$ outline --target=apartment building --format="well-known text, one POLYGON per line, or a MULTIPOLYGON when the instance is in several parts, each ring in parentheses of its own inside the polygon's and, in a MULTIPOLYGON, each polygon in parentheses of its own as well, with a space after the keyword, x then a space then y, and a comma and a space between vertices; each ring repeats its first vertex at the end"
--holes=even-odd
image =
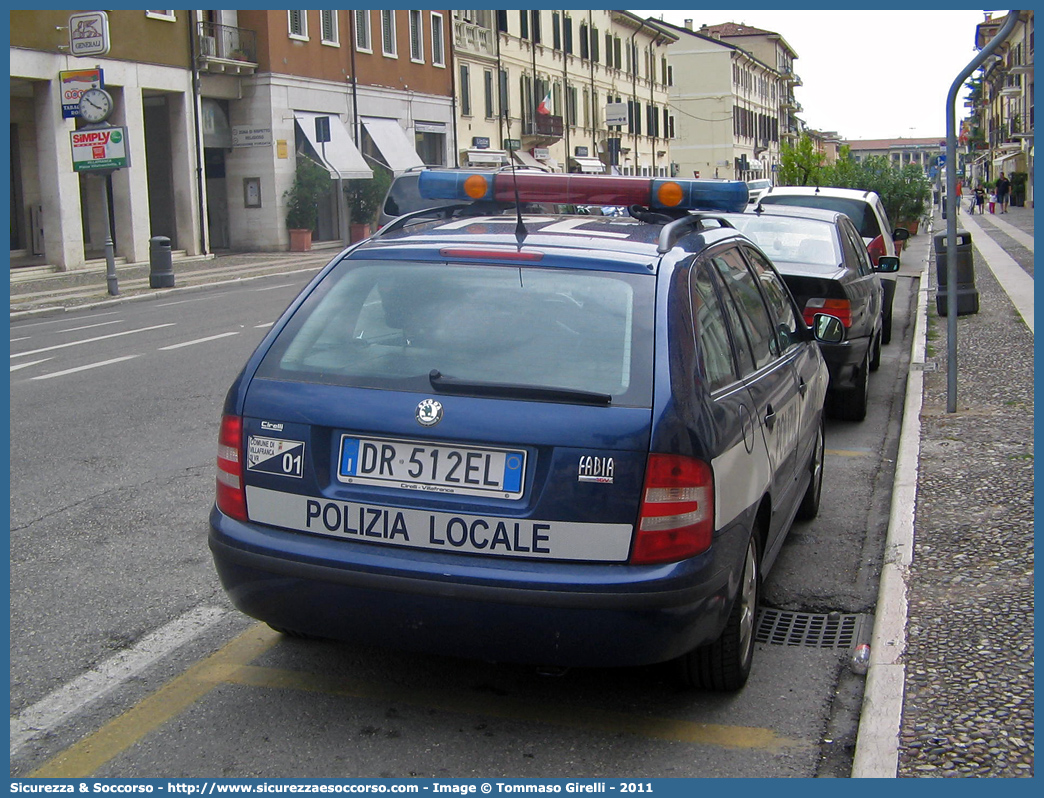
POLYGON ((316 241, 347 242, 350 211, 339 190, 345 180, 369 178, 376 163, 398 172, 413 165, 456 162, 455 115, 449 11, 246 10, 184 11, 114 10, 94 13, 104 21, 94 33, 107 32, 108 51, 89 55, 73 55, 70 11, 11 11, 11 263, 42 263, 69 270, 103 254, 107 202, 116 257, 135 262, 148 261, 150 238, 166 235, 175 251, 194 256, 222 248, 278 251, 288 248, 285 193, 294 180, 298 152, 325 166, 332 180, 321 202, 316 241), (126 128, 130 164, 107 177, 75 171, 69 135, 83 125, 74 100, 89 85, 101 86, 114 97, 115 111, 108 123, 126 128))
POLYGON ((71 11, 11 10, 10 15, 11 263, 48 263, 61 270, 82 267, 87 259, 101 258, 106 239, 105 219, 108 214, 116 255, 131 261, 147 261, 151 236, 169 236, 173 247, 193 255, 206 251, 205 232, 199 208, 202 197, 196 146, 197 120, 191 50, 194 32, 186 11, 108 11, 108 31, 84 19, 70 27, 71 11), (126 128, 130 167, 117 170, 108 178, 74 170, 71 134, 84 125, 75 106, 81 86, 92 85, 104 87, 114 98, 114 112, 108 124, 126 128), (100 39, 107 32, 107 52, 73 56, 71 48, 81 37, 100 39))
POLYGON ((667 99, 671 76, 666 51, 678 37, 663 25, 624 11, 590 10, 581 11, 533 10, 454 10, 454 54, 458 112, 459 164, 495 166, 510 162, 548 171, 640 175, 669 175, 673 120, 667 99))
POLYGON ((783 131, 790 122, 787 103, 791 84, 781 71, 737 45, 706 32, 729 29, 725 26, 705 27, 693 32, 691 19, 683 27, 668 26, 680 39, 669 51, 670 64, 675 75, 698 76, 698 79, 676 81, 670 89, 670 101, 677 120, 677 137, 671 146, 678 176, 745 180, 771 179, 778 166, 783 131))
MULTIPOLYGON (((1019 18, 1014 29, 1003 44, 988 59, 972 82, 972 91, 965 105, 970 109, 969 118, 963 128, 962 142, 967 148, 967 171, 970 182, 993 182, 1004 172, 1010 178, 1013 174, 1027 176, 1016 185, 1024 185, 1024 190, 1013 192, 1013 201, 1033 204, 1034 160, 1033 134, 1034 126, 1034 11, 1018 11, 1019 18)), ((993 39, 1007 20, 1007 16, 986 19, 976 27, 976 47, 981 50, 993 39)))

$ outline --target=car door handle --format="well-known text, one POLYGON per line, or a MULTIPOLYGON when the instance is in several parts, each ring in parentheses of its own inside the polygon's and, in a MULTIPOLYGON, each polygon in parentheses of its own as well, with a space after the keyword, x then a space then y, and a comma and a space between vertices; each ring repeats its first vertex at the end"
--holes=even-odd
POLYGON ((776 415, 771 405, 767 406, 767 412, 763 421, 770 431, 773 430, 776 420, 776 415))
POLYGON ((808 387, 803 377, 799 377, 799 383, 798 387, 800 395, 803 397, 807 394, 808 387))

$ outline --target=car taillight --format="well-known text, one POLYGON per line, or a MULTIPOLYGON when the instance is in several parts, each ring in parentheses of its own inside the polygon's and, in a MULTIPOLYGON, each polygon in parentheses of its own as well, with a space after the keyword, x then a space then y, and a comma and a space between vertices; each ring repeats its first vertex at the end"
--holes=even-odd
POLYGON ((819 313, 823 313, 837 317, 841 320, 845 328, 851 327, 852 323, 851 301, 843 299, 809 298, 806 303, 803 312, 803 317, 807 326, 814 327, 814 316, 819 313))
POLYGON ((243 521, 247 520, 245 493, 243 482, 243 470, 240 455, 242 448, 242 420, 240 416, 226 415, 222 417, 220 430, 217 463, 216 504, 221 511, 232 518, 243 521))
POLYGON ((706 551, 711 545, 714 521, 713 491, 713 475, 709 465, 699 460, 677 455, 651 454, 648 461, 635 545, 631 560, 632 564, 647 564, 677 561, 706 551))

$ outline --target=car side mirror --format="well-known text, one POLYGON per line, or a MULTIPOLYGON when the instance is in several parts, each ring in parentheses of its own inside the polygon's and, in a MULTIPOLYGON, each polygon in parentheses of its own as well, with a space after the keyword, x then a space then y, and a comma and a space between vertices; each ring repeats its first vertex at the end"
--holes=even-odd
POLYGON ((816 340, 825 343, 836 344, 844 340, 845 332, 842 321, 837 317, 822 313, 816 313, 813 318, 813 333, 816 340))
POLYGON ((904 241, 910 238, 910 231, 906 228, 898 227, 894 229, 892 236, 893 241, 904 241))
POLYGON ((889 256, 884 255, 879 256, 875 271, 889 273, 893 273, 898 271, 900 267, 900 260, 898 256, 889 256))

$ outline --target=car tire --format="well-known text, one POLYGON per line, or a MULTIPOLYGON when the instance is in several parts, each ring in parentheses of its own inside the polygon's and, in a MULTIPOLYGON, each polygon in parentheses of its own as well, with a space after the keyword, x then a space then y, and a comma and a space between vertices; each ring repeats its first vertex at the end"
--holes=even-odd
POLYGON ((868 370, 875 372, 880 368, 881 362, 883 332, 874 337, 872 347, 872 352, 868 370))
POLYGON ((847 421, 861 421, 865 418, 868 405, 870 358, 870 347, 868 347, 863 362, 857 369, 853 380, 854 386, 837 394, 834 406, 838 418, 847 421))
POLYGON ((761 590, 761 556, 758 529, 754 528, 746 548, 739 589, 725 627, 720 636, 710 644, 699 647, 680 658, 682 680, 686 686, 720 692, 734 692, 743 687, 749 675, 753 658, 757 613, 761 590))
POLYGON ((892 309, 896 286, 895 281, 888 279, 881 279, 883 290, 882 324, 881 342, 886 345, 890 343, 892 332, 892 309))
POLYGON ((799 506, 796 516, 797 521, 808 521, 813 519, 818 515, 821 501, 825 455, 825 423, 821 421, 817 432, 817 436, 809 466, 810 472, 810 482, 799 506))

